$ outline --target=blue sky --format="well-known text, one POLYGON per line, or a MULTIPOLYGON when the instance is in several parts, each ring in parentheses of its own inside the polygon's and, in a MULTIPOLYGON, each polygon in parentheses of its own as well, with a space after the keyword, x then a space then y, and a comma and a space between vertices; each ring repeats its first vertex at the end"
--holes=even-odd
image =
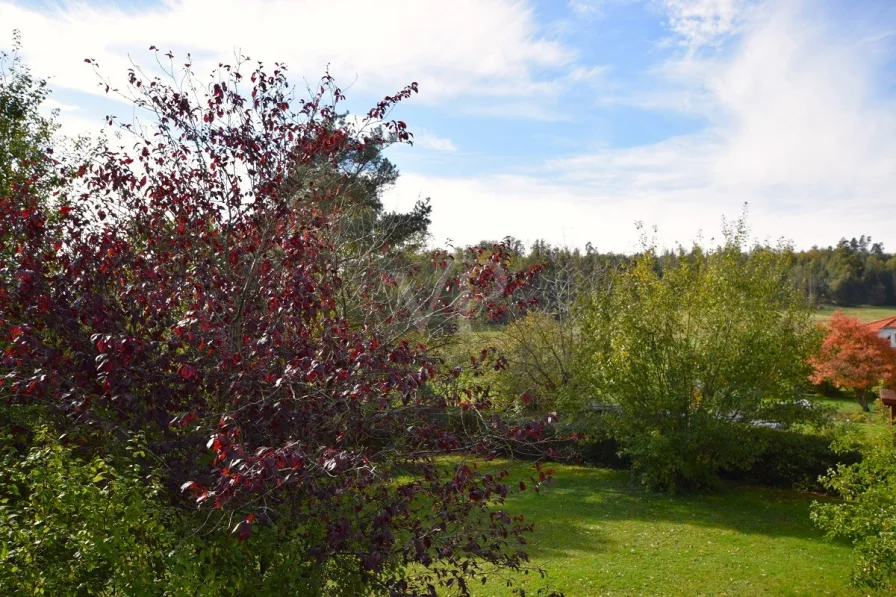
POLYGON ((50 77, 63 124, 71 133, 96 130, 106 112, 128 118, 128 108, 103 96, 83 58, 94 57, 108 76, 121 77, 132 60, 149 65, 148 45, 194 54, 199 66, 229 59, 237 48, 256 59, 285 61, 296 78, 317 79, 327 64, 348 92, 350 109, 365 111, 375 100, 413 80, 420 82, 420 94, 395 112, 418 136, 416 145, 389 150, 403 175, 385 199, 389 207, 408 207, 417 197, 431 197, 434 208, 433 242, 469 243, 511 235, 529 242, 539 237, 555 244, 582 246, 589 241, 601 250, 631 251, 638 245, 637 221, 646 224, 662 247, 717 236, 723 217, 735 218, 746 201, 754 234, 761 239, 788 239, 803 248, 865 233, 896 250, 896 4, 891 0, 452 0, 333 0, 329 2, 294 0, 189 0, 94 2, 0 0, 0 22, 22 30, 26 58, 38 74, 50 77))

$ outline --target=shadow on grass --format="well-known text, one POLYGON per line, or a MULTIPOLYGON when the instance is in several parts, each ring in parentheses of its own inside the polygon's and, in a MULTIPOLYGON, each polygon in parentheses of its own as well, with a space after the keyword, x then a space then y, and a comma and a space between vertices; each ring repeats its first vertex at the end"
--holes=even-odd
POLYGON ((611 541, 599 533, 600 524, 618 521, 640 521, 652 524, 660 523, 683 524, 731 530, 741 534, 774 537, 788 537, 823 542, 823 534, 813 526, 809 517, 809 506, 813 500, 826 501, 831 499, 787 490, 731 483, 724 485, 715 493, 672 495, 646 492, 632 484, 628 472, 580 467, 558 466, 554 484, 540 495, 522 494, 508 502, 509 509, 525 513, 538 526, 540 534, 576 538, 568 544, 575 550, 599 550, 611 541))

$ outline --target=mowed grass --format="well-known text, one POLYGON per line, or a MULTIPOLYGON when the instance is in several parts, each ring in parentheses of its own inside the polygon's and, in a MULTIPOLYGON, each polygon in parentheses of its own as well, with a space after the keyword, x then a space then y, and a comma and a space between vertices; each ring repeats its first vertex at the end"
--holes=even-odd
POLYGON ((888 413, 878 400, 873 401, 870 412, 864 412, 857 401, 847 396, 844 391, 841 397, 832 397, 815 395, 809 397, 813 402, 834 409, 833 416, 834 421, 853 424, 854 428, 867 438, 878 437, 882 434, 886 434, 889 430, 888 419, 888 413))
MULTIPOLYGON (((668 495, 647 493, 632 485, 626 472, 565 465, 554 465, 555 484, 543 493, 526 492, 509 499, 507 508, 535 523, 536 529, 527 548, 534 564, 550 571, 546 581, 533 574, 515 576, 530 596, 546 585, 569 596, 702 595, 757 596, 824 595, 845 596, 876 595, 847 586, 852 559, 849 544, 827 542, 809 521, 809 504, 817 497, 792 491, 731 484, 710 495, 668 495)), ((503 582, 497 579, 477 588, 472 595, 485 597, 509 594, 503 582)), ((527 464, 514 465, 514 476, 525 473, 527 464)))
POLYGON ((831 306, 825 306, 815 311, 814 317, 817 321, 824 322, 828 321, 836 310, 840 310, 850 317, 854 317, 863 322, 869 322, 885 318, 891 316, 896 316, 896 307, 889 306, 887 307, 869 306, 849 307, 844 308, 831 306))
POLYGON ((833 417, 835 421, 848 422, 877 426, 886 424, 876 399, 871 406, 871 412, 865 412, 857 400, 853 398, 844 390, 839 390, 839 396, 810 395, 809 399, 816 404, 833 409, 833 417))

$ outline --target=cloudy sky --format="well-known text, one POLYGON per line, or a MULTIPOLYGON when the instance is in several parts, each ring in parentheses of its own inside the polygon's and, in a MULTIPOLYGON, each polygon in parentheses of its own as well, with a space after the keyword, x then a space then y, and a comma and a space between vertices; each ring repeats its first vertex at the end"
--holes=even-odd
POLYGON ((469 243, 511 235, 529 242, 539 237, 554 243, 628 252, 637 245, 636 221, 656 229, 661 245, 716 237, 723 217, 735 218, 746 201, 754 235, 772 240, 786 237, 801 247, 835 244, 839 238, 867 234, 896 250, 896 0, 339 0, 140 0, 113 2, 0 0, 0 20, 9 30, 0 37, 0 47, 9 46, 13 27, 22 31, 26 59, 36 73, 51 78, 54 106, 69 132, 99 129, 104 113, 129 114, 128 108, 104 96, 84 58, 94 57, 109 76, 123 74, 131 62, 150 64, 149 45, 193 55, 199 63, 229 60, 239 50, 255 59, 286 62, 297 81, 317 79, 327 65, 349 94, 349 107, 364 112, 375 100, 415 80, 421 93, 393 115, 407 121, 418 142, 389 152, 403 176, 385 200, 390 207, 403 208, 419 197, 432 197, 436 242, 469 243))

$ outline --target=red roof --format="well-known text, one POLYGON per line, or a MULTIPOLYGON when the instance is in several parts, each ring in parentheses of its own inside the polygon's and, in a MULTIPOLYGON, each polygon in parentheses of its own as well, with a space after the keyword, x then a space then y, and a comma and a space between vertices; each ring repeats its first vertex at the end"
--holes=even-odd
POLYGON ((867 327, 871 328, 874 332, 878 332, 882 329, 887 328, 896 328, 896 316, 891 316, 886 318, 870 322, 865 324, 867 327))

